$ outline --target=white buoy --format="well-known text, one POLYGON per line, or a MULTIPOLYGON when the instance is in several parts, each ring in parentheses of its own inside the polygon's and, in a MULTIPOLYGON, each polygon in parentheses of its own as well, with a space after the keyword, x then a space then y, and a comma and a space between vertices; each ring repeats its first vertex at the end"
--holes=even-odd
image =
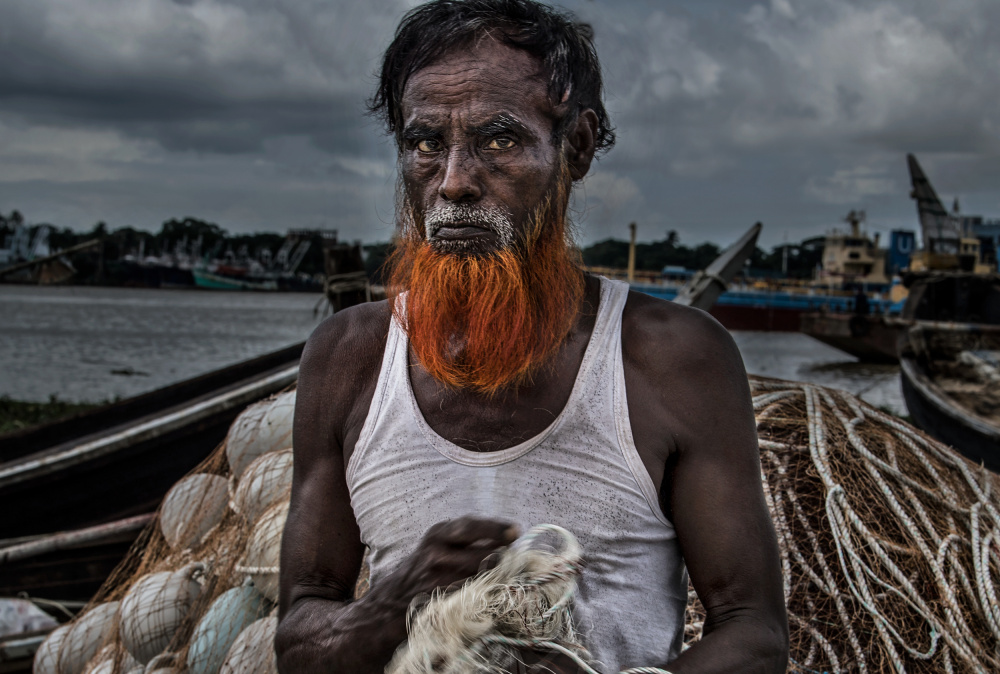
POLYGON ((114 628, 114 621, 119 609, 119 602, 109 602, 94 607, 73 623, 61 646, 59 653, 59 674, 80 674, 86 665, 96 654, 114 628))
POLYGON ((148 663, 168 646, 201 591, 201 587, 192 576, 203 567, 199 564, 190 564, 176 571, 163 571, 145 576, 132 587, 121 602, 119 631, 122 643, 131 655, 140 663, 148 663))
POLYGON ((120 674, 144 674, 145 668, 141 665, 129 666, 124 666, 116 670, 115 667, 115 661, 113 659, 104 661, 88 672, 88 674, 120 674))
POLYGON ((232 476, 237 480, 253 460, 268 452, 292 447, 292 424, 295 401, 295 390, 278 395, 273 399, 248 407, 234 422, 227 437, 226 450, 232 476))
POLYGON ((233 508, 249 522, 256 522, 265 511, 281 501, 289 499, 293 470, 293 458, 291 449, 285 449, 266 454, 257 458, 250 464, 241 477, 234 493, 233 500, 233 508))
POLYGON ((59 674, 58 663, 59 665, 59 654, 63 642, 72 626, 68 624, 59 627, 52 631, 39 647, 35 654, 33 662, 33 670, 34 674, 59 674))
POLYGON ((144 670, 143 666, 137 662, 126 652, 122 654, 120 666, 117 670, 115 669, 116 653, 115 649, 113 645, 106 645, 98 654, 96 658, 96 663, 91 668, 87 670, 87 674, 143 674, 144 670))
POLYGON ((256 621, 241 632, 232 645, 220 669, 218 674, 277 674, 277 661, 274 646, 274 642, 278 621, 277 617, 268 617, 256 621))
POLYGON ((187 674, 217 674, 232 644, 244 629, 262 616, 271 607, 253 585, 245 585, 227 591, 218 596, 202 617, 191 636, 187 657, 187 674))
POLYGON ((155 670, 164 673, 172 673, 178 671, 177 663, 179 659, 178 654, 173 652, 164 652, 153 658, 146 666, 147 674, 152 674, 155 670))
POLYGON ((176 483, 166 495, 160 513, 159 522, 162 533, 173 550, 183 550, 201 542, 206 534, 220 522, 224 514, 228 501, 228 482, 221 476, 201 473, 187 476, 176 483))
POLYGON ((249 539, 243 565, 236 568, 249 574, 260 593, 273 602, 277 602, 278 594, 278 576, 281 539, 289 508, 287 501, 274 506, 264 513, 255 525, 249 539))

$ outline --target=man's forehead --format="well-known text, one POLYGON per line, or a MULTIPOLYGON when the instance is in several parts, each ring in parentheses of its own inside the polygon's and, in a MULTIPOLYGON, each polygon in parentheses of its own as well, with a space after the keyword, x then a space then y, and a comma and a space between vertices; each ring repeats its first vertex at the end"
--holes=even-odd
POLYGON ((404 116, 409 123, 415 114, 426 115, 435 109, 439 111, 461 107, 476 108, 478 113, 492 116, 502 111, 517 118, 517 110, 523 110, 527 107, 552 107, 543 65, 540 61, 523 50, 517 49, 490 39, 482 39, 467 49, 452 51, 411 75, 405 87, 402 98, 404 116), (484 107, 489 109, 488 113, 477 110, 484 107))

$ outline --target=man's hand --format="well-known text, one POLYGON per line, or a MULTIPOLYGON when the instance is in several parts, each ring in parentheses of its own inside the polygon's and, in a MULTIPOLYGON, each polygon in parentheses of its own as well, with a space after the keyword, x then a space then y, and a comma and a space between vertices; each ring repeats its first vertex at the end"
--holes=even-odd
POLYGON ((474 576, 490 563, 490 557, 515 540, 518 535, 517 527, 507 522, 466 516, 438 523, 428 529, 414 553, 386 580, 381 590, 377 590, 380 601, 407 608, 414 597, 432 592, 436 589, 449 589, 474 576))

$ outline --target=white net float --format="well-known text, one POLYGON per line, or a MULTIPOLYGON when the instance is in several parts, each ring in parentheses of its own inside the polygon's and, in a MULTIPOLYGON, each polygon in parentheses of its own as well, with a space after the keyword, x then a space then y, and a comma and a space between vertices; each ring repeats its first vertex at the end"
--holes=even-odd
POLYGON ((251 406, 240 415, 231 427, 227 441, 226 451, 232 475, 237 480, 253 460, 262 455, 271 451, 292 447, 292 425, 295 402, 295 390, 278 395, 274 399, 251 406))
POLYGON ((253 585, 244 585, 226 591, 215 600, 198 623, 192 635, 187 656, 187 674, 217 674, 231 646, 243 630, 258 619, 270 609, 270 605, 253 585))
POLYGON ((279 568, 281 539, 289 508, 288 502, 283 502, 267 510, 256 523, 250 536, 243 564, 237 567, 237 571, 249 574, 260 593, 273 602, 277 602, 279 582, 278 574, 279 568))
POLYGON ((146 666, 146 670, 147 674, 153 674, 153 672, 160 672, 160 674, 174 674, 179 671, 177 664, 179 660, 178 654, 174 652, 166 652, 158 655, 151 660, 146 666))
POLYGON ((277 661, 274 646, 274 642, 278 621, 277 617, 268 617, 256 621, 241 632, 232 645, 220 669, 218 674, 278 674, 277 661))
POLYGON ((256 522, 266 510, 280 502, 288 499, 291 487, 293 468, 292 449, 285 449, 260 456, 251 463, 240 479, 233 497, 233 508, 249 522, 256 522))
POLYGON ((71 625, 64 625, 53 630, 36 651, 33 663, 33 670, 34 674, 59 674, 58 663, 59 665, 59 654, 63 641, 71 628, 71 625))
POLYGON ((120 663, 116 669, 116 650, 114 646, 110 644, 101 649, 92 665, 86 670, 87 674, 143 674, 145 668, 131 657, 127 652, 119 655, 118 659, 120 663))
POLYGON ((116 669, 114 659, 103 661, 94 668, 89 670, 88 674, 144 674, 145 668, 141 665, 137 665, 130 667, 122 667, 116 669))
POLYGON ((166 495, 161 510, 159 520, 161 531, 173 550, 184 550, 197 544, 222 520, 228 501, 227 479, 217 475, 201 473, 187 476, 175 484, 166 495))
POLYGON ((119 609, 119 602, 109 602, 94 607, 73 623, 68 633, 63 640, 59 652, 59 674, 80 674, 107 639, 114 627, 114 622, 119 609))
POLYGON ((166 571, 150 574, 139 580, 127 593, 121 603, 119 631, 122 643, 128 652, 140 663, 148 663, 168 646, 201 592, 201 585, 194 580, 194 575, 203 570, 200 564, 190 564, 174 572, 166 571))

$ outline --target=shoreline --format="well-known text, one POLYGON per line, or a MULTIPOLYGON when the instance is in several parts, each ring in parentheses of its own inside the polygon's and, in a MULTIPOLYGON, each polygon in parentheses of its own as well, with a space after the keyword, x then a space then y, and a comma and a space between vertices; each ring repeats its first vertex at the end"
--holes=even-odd
POLYGON ((48 402, 21 401, 5 395, 0 397, 0 435, 16 432, 75 415, 110 403, 113 401, 103 401, 95 403, 77 403, 61 400, 52 395, 48 402))

